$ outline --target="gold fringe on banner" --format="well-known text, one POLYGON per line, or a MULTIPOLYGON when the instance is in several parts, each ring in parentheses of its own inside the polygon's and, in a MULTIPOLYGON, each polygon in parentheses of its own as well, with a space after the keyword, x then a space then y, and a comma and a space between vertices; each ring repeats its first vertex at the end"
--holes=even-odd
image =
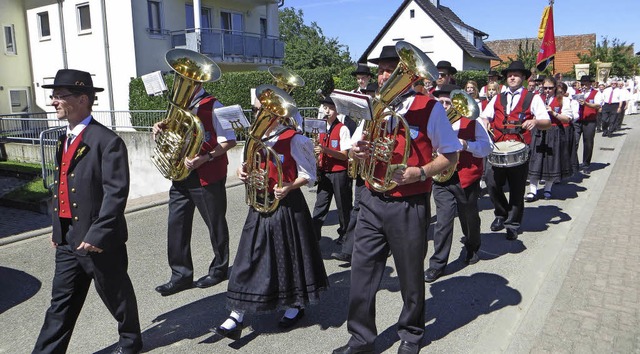
POLYGON ((543 39, 546 28, 547 21, 549 14, 549 13, 551 6, 546 6, 544 9, 541 21, 539 28, 538 37, 539 41, 543 39))

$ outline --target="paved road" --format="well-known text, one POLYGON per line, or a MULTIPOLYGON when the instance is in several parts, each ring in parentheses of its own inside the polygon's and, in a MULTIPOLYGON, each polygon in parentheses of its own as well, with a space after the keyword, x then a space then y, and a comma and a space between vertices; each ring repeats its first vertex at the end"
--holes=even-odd
MULTIPOLYGON (((640 171, 640 123, 637 116, 626 117, 628 130, 611 139, 597 138, 593 165, 597 168, 590 176, 577 178, 554 188, 557 199, 526 204, 524 232, 517 241, 506 241, 503 233, 489 232, 488 227, 493 218, 490 201, 485 196, 482 201, 483 242, 478 265, 466 266, 457 259, 462 244, 455 241, 446 275, 427 287, 426 312, 427 321, 423 352, 438 353, 473 353, 640 352, 640 285, 636 267, 640 250, 637 200, 640 195, 637 177, 640 171)), ((152 288, 168 280, 170 272, 166 263, 166 204, 128 213, 130 273, 137 293, 146 351, 157 353, 327 353, 349 340, 346 328, 346 301, 349 289, 349 269, 328 258, 337 248, 331 240, 337 237, 336 213, 323 229, 322 247, 331 286, 320 304, 310 309, 298 328, 283 332, 277 328, 278 315, 251 316, 246 319, 251 326, 240 341, 216 340, 207 329, 223 321, 228 313, 225 307, 225 283, 210 289, 193 289, 163 299, 152 288)), ((53 267, 53 251, 48 247, 46 236, 29 238, 0 247, 0 353, 29 352, 34 343, 48 305, 53 267)), ((106 352, 115 342, 117 335, 115 324, 95 293, 91 291, 79 320, 69 349, 70 353, 106 352)), ((395 352, 398 342, 394 324, 400 311, 401 303, 394 265, 390 260, 377 299, 377 325, 380 335, 376 345, 376 352, 395 352)), ((233 258, 247 209, 243 202, 244 189, 230 186, 228 217, 233 258)), ((197 277, 204 274, 212 254, 201 219, 197 217, 194 227, 193 251, 197 277)), ((307 202, 314 203, 313 191, 307 190, 307 202)), ((456 222, 455 239, 461 235, 456 222)))

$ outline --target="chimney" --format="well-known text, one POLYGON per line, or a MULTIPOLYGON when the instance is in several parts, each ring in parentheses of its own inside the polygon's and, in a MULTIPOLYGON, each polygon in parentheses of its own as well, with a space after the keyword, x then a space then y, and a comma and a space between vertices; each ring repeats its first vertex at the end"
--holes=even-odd
POLYGON ((439 7, 439 0, 430 0, 433 5, 437 8, 439 7))

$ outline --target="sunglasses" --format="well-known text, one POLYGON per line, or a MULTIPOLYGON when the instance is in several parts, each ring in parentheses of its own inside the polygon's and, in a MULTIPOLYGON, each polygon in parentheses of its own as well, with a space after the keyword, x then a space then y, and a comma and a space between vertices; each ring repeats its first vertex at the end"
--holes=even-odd
POLYGON ((51 100, 60 101, 67 97, 75 95, 72 93, 68 93, 70 94, 60 95, 50 95, 49 97, 51 100))
POLYGON ((555 87, 551 87, 543 86, 543 89, 546 90, 551 90, 555 89, 555 87))

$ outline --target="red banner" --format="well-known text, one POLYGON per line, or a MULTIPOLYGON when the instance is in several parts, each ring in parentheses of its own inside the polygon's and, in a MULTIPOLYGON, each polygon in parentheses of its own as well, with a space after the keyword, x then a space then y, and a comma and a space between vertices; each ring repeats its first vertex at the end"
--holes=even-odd
POLYGON ((545 27, 544 36, 542 40, 541 47, 537 57, 536 64, 538 70, 543 71, 549 64, 553 60, 556 53, 556 49, 554 29, 553 14, 553 8, 554 7, 550 6, 545 27))

